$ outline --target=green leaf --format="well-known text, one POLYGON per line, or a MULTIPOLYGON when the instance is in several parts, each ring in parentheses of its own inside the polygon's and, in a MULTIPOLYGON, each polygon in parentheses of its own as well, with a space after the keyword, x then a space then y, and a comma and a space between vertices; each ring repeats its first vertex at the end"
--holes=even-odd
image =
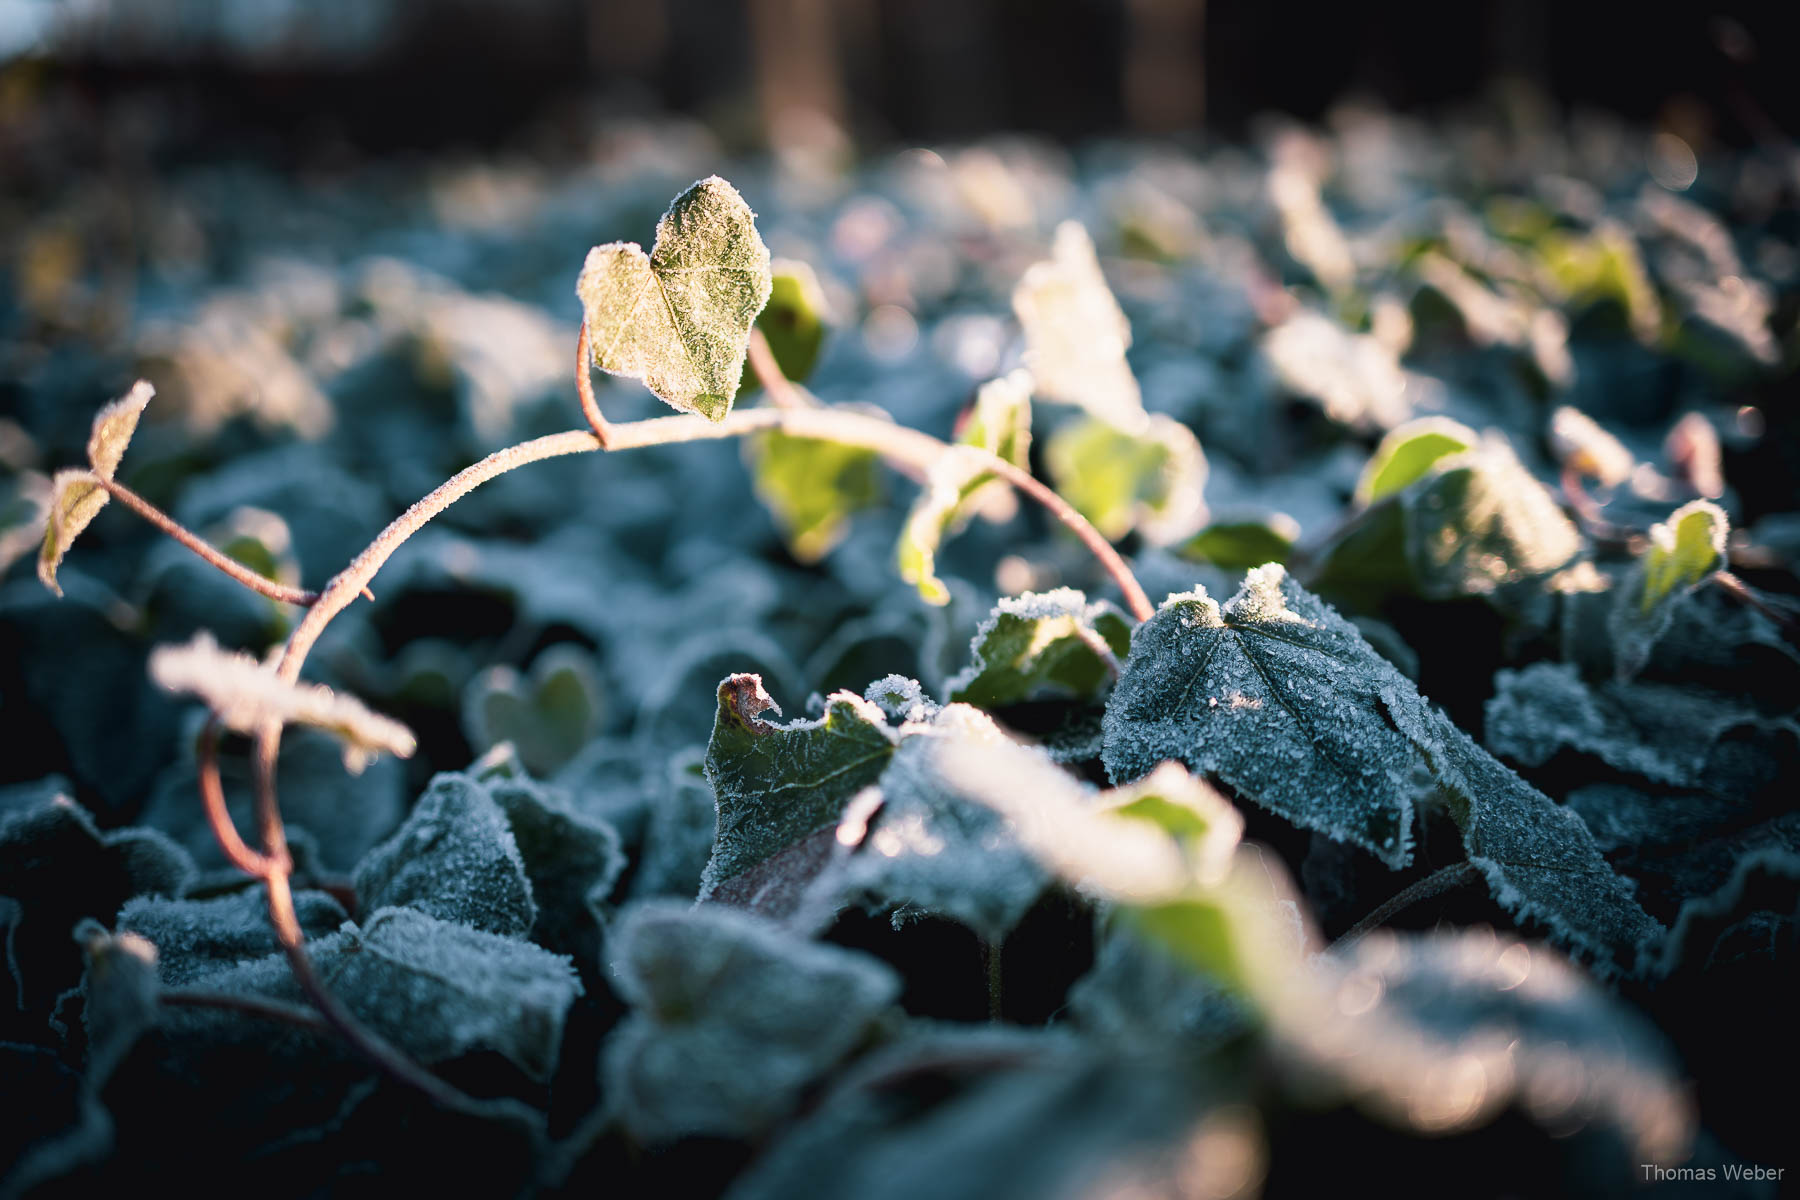
POLYGON ((90 470, 78 468, 58 470, 53 478, 44 536, 39 555, 37 570, 40 581, 59 597, 64 594, 55 574, 72 543, 106 504, 110 497, 90 470))
MULTIPOLYGON (((339 931, 307 946, 322 980, 357 1017, 409 1055, 429 1066, 478 1050, 491 1050, 507 1058, 534 1080, 546 1082, 556 1069, 567 1011, 584 989, 568 959, 529 943, 437 919, 411 907, 379 909, 360 927, 347 922, 339 931)), ((301 1003, 305 1000, 282 954, 197 977, 194 988, 301 1003)), ((184 1031, 203 1032, 242 1021, 242 1015, 198 1009, 166 1010, 163 1023, 184 1031)))
POLYGON ((769 252, 756 230, 753 213, 730 183, 715 176, 700 181, 678 196, 658 223, 656 243, 648 256, 637 243, 612 243, 591 249, 577 285, 594 365, 607 372, 639 379, 657 396, 681 411, 699 413, 715 423, 728 415, 743 371, 751 324, 767 303, 772 289, 769 252))
POLYGON ((566 764, 596 735, 604 721, 604 700, 591 655, 579 646, 562 642, 545 650, 534 660, 527 677, 504 665, 489 667, 469 682, 463 698, 463 722, 470 744, 480 752, 504 742, 511 742, 528 772, 545 777, 566 764))
POLYGON ((1419 805, 1443 806, 1462 829, 1465 847, 1503 905, 1519 915, 1542 920, 1563 940, 1606 962, 1632 970, 1639 948, 1661 934, 1598 852, 1583 824, 1482 751, 1434 708, 1337 613, 1291 581, 1280 566, 1252 570, 1241 590, 1222 607, 1201 591, 1171 597, 1136 631, 1126 669, 1107 704, 1104 762, 1115 781, 1137 778, 1168 758, 1224 781, 1248 799, 1300 826, 1367 850, 1394 869, 1408 864, 1419 805))
POLYGON ((1050 436, 1045 453, 1046 466, 1056 489, 1109 540, 1118 540, 1135 529, 1154 544, 1172 544, 1193 535, 1205 521, 1207 512, 1203 494, 1208 468, 1198 440, 1187 427, 1164 414, 1154 414, 1140 420, 1134 433, 1090 416, 1061 426, 1050 436))
POLYGON ((770 1128, 794 1107, 807 1087, 851 1052, 899 996, 902 980, 884 962, 856 951, 804 941, 771 921, 720 907, 658 901, 634 904, 619 917, 610 945, 618 989, 633 1013, 608 1040, 603 1063, 608 1094, 632 1135, 658 1144, 693 1135, 752 1137, 770 1128))
POLYGON ((1029 375, 1019 371, 986 383, 979 389, 976 402, 957 432, 954 446, 931 463, 922 489, 903 526, 896 552, 897 568, 902 580, 915 585, 926 602, 941 606, 949 602, 949 591, 935 573, 935 557, 944 540, 965 526, 978 510, 1000 518, 1011 516, 1011 491, 990 468, 990 454, 1021 467, 1028 467, 1031 416, 1029 375))
POLYGON ((1724 511, 1710 501, 1696 500, 1679 507, 1666 522, 1652 526, 1648 547, 1617 589, 1608 620, 1608 630, 1615 646, 1617 672, 1622 679, 1637 673, 1648 661, 1654 647, 1673 622, 1682 601, 1725 565, 1729 523, 1724 511))
POLYGON ((889 728, 880 709, 850 692, 838 692, 827 698, 825 715, 816 721, 797 720, 783 727, 762 719, 764 711, 780 712, 757 675, 732 675, 719 684, 717 713, 704 769, 717 799, 717 834, 713 853, 702 880, 700 897, 744 904, 772 880, 764 876, 779 873, 778 855, 836 827, 846 803, 860 790, 876 781, 893 756, 898 735, 889 728), (751 873, 769 863, 761 875, 751 873))
MULTIPOLYGON (((811 266, 802 261, 778 259, 771 262, 771 288, 768 300, 754 324, 763 332, 783 377, 793 382, 804 382, 811 373, 824 343, 828 319, 827 305, 824 292, 811 266)), ((762 384, 747 362, 740 380, 740 394, 752 394, 762 384)))
POLYGON ((1107 601, 1088 603, 1081 592, 1066 587, 1002 599, 978 630, 971 644, 969 664, 945 685, 950 699, 989 709, 1042 698, 1088 699, 1098 695, 1117 675, 1120 661, 1129 649, 1131 625, 1127 618, 1107 601))
POLYGON ((1130 325, 1103 277, 1091 237, 1079 223, 1065 220, 1055 231, 1052 259, 1030 266, 1015 289, 1011 301, 1026 338, 1025 360, 1038 394, 1046 399, 1082 407, 1095 417, 1128 430, 1141 427, 1144 417, 1140 389, 1125 357, 1132 340, 1130 325))
POLYGON ((1661 307, 1636 242, 1629 231, 1615 221, 1606 220, 1585 234, 1557 230, 1541 238, 1536 248, 1547 274, 1569 303, 1586 306, 1603 300, 1617 305, 1635 335, 1648 343, 1658 335, 1662 321, 1661 307))
POLYGON ((1184 558, 1209 563, 1228 570, 1245 570, 1272 562, 1285 563, 1292 554, 1300 535, 1299 525, 1290 517, 1278 513, 1261 520, 1214 522, 1179 547, 1179 552, 1184 558))
POLYGON ((746 438, 745 453, 750 462, 756 494, 770 510, 792 555, 804 564, 818 561, 831 551, 847 534, 851 514, 878 505, 883 499, 879 454, 871 449, 824 440, 794 436, 775 429, 746 438))
POLYGON ((1445 418, 1428 417, 1400 426, 1385 435, 1360 476, 1355 493, 1357 503, 1366 506, 1404 489, 1426 476, 1441 459, 1475 449, 1480 436, 1465 426, 1445 418))
POLYGON ((1495 595, 1513 584, 1551 574, 1573 560, 1583 546, 1580 535, 1549 491, 1521 464, 1504 437, 1491 433, 1471 448, 1456 453, 1449 444, 1462 436, 1445 422, 1430 418, 1400 427, 1383 442, 1358 488, 1373 493, 1378 478, 1397 483, 1417 467, 1421 474, 1376 499, 1323 548, 1311 583, 1322 593, 1357 609, 1376 610, 1391 594, 1413 595, 1434 600, 1495 595))
POLYGON ((506 816, 485 787, 464 775, 443 773, 434 779, 399 830, 365 857, 353 873, 357 896, 365 909, 409 906, 434 917, 503 936, 523 938, 530 932, 539 915, 526 869, 506 816))

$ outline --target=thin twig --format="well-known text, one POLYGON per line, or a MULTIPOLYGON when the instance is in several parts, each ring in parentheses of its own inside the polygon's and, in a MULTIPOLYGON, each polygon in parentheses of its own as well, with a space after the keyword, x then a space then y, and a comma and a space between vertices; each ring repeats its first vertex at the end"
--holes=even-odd
POLYGON ((209 718, 198 739, 198 765, 199 788, 206 818, 214 837, 230 862, 248 875, 265 879, 275 864, 243 841, 227 808, 219 773, 217 757, 219 722, 216 716, 209 718))
POLYGON ((989 1021, 997 1023, 1003 1019, 1003 991, 1002 942, 992 941, 984 939, 980 942, 986 980, 989 1021))
POLYGON ((235 581, 275 601, 298 606, 309 606, 317 600, 318 593, 288 586, 269 580, 221 552, 117 480, 94 475, 94 480, 112 496, 128 506, 143 518, 235 581))
POLYGON ((784 409, 804 409, 813 407, 782 371, 762 330, 752 325, 747 349, 749 362, 757 378, 764 388, 773 406, 784 409))
POLYGON ((589 356, 589 336, 587 322, 583 319, 577 344, 576 380, 581 409, 601 449, 610 449, 610 426, 599 409, 592 385, 592 363, 589 356))
POLYGON ((311 1009, 252 995, 213 992, 189 989, 166 989, 158 992, 159 1003, 179 1007, 204 1008, 232 1011, 293 1026, 323 1036, 331 1035, 332 1028, 322 1017, 311 1009))
POLYGON ((1800 638, 1800 622, 1793 614, 1777 608, 1765 601, 1732 572, 1720 569, 1711 576, 1711 581, 1737 600, 1759 612, 1776 624, 1791 639, 1800 638))
POLYGON ((1340 950, 1350 947, 1398 913, 1413 904, 1432 897, 1479 878, 1479 871, 1471 862, 1463 861, 1441 869, 1415 882, 1360 920, 1333 943, 1331 949, 1340 950))

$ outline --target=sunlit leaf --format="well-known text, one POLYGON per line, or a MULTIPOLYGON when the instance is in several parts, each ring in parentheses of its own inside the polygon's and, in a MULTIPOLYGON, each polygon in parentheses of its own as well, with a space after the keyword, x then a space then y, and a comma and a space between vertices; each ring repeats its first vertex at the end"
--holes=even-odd
POLYGON ((1207 511, 1203 496, 1208 467, 1197 438, 1186 426, 1163 414, 1153 414, 1137 425, 1141 432, 1130 433, 1099 419, 1088 417, 1063 425, 1052 434, 1045 448, 1045 463, 1055 487, 1107 540, 1118 540, 1134 530, 1156 544, 1171 544, 1193 535, 1206 520, 1207 511))
POLYGON ((342 742, 345 767, 358 774, 374 755, 384 751, 401 758, 410 757, 417 745, 412 733, 401 723, 372 712, 353 697, 341 695, 324 686, 284 681, 273 670, 244 653, 223 651, 209 634, 201 631, 187 645, 158 647, 149 657, 150 676, 167 691, 197 695, 228 729, 252 735, 268 721, 315 726, 332 734, 342 742))
POLYGON ((1272 562, 1286 562, 1293 552, 1301 531, 1294 519, 1278 513, 1264 519, 1224 521, 1212 523, 1181 545, 1178 550, 1183 557, 1212 564, 1228 570, 1245 570, 1272 562))
POLYGON ((717 840, 701 884, 700 898, 742 904, 773 881, 751 873, 784 851, 836 826, 847 800, 879 777, 894 754, 897 738, 880 709, 852 693, 840 692, 828 697, 824 717, 778 725, 761 718, 765 711, 781 712, 755 675, 733 675, 719 684, 717 713, 706 759, 706 776, 717 797, 717 840))
POLYGON ((803 563, 815 562, 830 552, 848 532, 850 515, 878 505, 883 498, 879 453, 867 448, 812 438, 796 437, 776 429, 747 438, 745 447, 758 497, 769 508, 792 555, 803 563))
POLYGON ((1543 921, 1561 938, 1621 969, 1632 970, 1640 947, 1661 933, 1599 854, 1580 821, 1502 766, 1441 715, 1341 617, 1273 566, 1251 571, 1242 590, 1222 607, 1201 591, 1170 597, 1136 633, 1123 676, 1108 702, 1104 759, 1114 780, 1133 780, 1168 758, 1221 779, 1247 798, 1295 823, 1367 850, 1394 868, 1409 863, 1420 806, 1444 807, 1462 829, 1466 849, 1506 908, 1543 921))
POLYGON ((103 407, 95 418, 87 448, 90 466, 102 479, 112 479, 135 431, 141 414, 154 395, 154 389, 147 381, 139 380, 125 396, 103 407))
POLYGON ((1636 464, 1634 456, 1619 440, 1580 410, 1565 405, 1557 408, 1551 416, 1550 442, 1557 459, 1565 468, 1581 476, 1594 479, 1604 487, 1617 487, 1629 478, 1636 464))
POLYGON ((1120 662, 1129 649, 1131 623, 1114 606, 1104 601, 1090 603, 1075 589, 1064 588, 1003 598, 978 630, 970 648, 970 663, 945 685, 950 699, 986 709, 1046 697, 1092 698, 1116 676, 1120 662))
POLYGON ((1473 450, 1479 442, 1479 435, 1465 426, 1447 419, 1433 417, 1410 422, 1387 433, 1365 466, 1356 486, 1356 502, 1366 506, 1404 489, 1426 476, 1440 459, 1473 450))
POLYGON ((678 196, 658 224, 656 243, 648 256, 637 243, 610 243, 590 250, 576 289, 583 306, 593 363, 604 371, 636 378, 672 407, 719 421, 729 412, 741 378, 751 325, 768 300, 771 292, 770 256, 754 225, 754 214, 729 182, 714 176, 700 181, 678 196))
POLYGON ((1030 266, 1013 292, 1012 303, 1026 337, 1026 362, 1040 397, 1082 407, 1098 419, 1132 431, 1141 427, 1144 417, 1139 386, 1124 356, 1132 341, 1130 325, 1103 277, 1091 238, 1080 224, 1069 220, 1056 229, 1052 259, 1030 266))
POLYGON ((64 593, 56 578, 57 570, 72 543, 106 504, 109 496, 90 470, 69 468, 57 472, 53 478, 44 535, 37 566, 39 580, 59 597, 64 593))
POLYGON ((1653 648, 1674 621, 1682 600, 1724 566, 1729 523, 1724 511, 1710 501, 1696 500, 1677 509, 1665 522, 1652 526, 1648 546, 1617 589, 1608 621, 1621 678, 1633 675, 1648 661, 1653 648))

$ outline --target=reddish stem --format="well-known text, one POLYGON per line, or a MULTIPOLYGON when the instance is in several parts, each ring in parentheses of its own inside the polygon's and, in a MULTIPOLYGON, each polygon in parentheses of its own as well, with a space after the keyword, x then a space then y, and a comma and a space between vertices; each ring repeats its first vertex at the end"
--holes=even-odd
POLYGON ((216 549, 123 484, 95 473, 94 480, 112 496, 131 508, 143 518, 235 581, 275 601, 305 607, 317 601, 318 593, 288 586, 269 580, 216 549))

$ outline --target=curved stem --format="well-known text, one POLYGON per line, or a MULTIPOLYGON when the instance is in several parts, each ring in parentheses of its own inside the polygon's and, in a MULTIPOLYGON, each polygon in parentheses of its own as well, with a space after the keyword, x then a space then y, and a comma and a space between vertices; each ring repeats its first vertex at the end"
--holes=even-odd
POLYGON ((235 581, 275 601, 300 606, 309 606, 317 600, 318 593, 280 584, 266 578, 219 551, 123 484, 96 474, 92 478, 104 489, 150 523, 235 581))
POLYGON ((1792 614, 1776 608, 1765 601, 1731 571, 1719 570, 1710 577, 1712 582, 1740 602, 1754 609, 1773 622, 1790 639, 1800 637, 1800 621, 1792 614))
POLYGON ((770 401, 775 407, 785 409, 801 409, 813 407, 781 370, 766 337, 760 328, 752 325, 747 348, 748 360, 755 374, 767 393, 770 401))
POLYGON ((1413 904, 1432 897, 1479 878, 1479 870, 1471 863, 1463 861, 1441 869, 1415 882, 1361 919, 1332 944, 1331 950, 1340 950, 1350 947, 1398 913, 1413 904))
POLYGON ((319 1014, 310 1009, 257 996, 184 989, 169 989, 158 992, 158 1003, 179 1007, 206 1008, 230 1011, 286 1024, 321 1035, 329 1035, 333 1030, 319 1014))
POLYGON ((213 835, 230 862, 245 873, 258 878, 267 878, 275 862, 254 850, 241 838, 227 808, 219 773, 217 757, 219 722, 215 715, 208 720, 199 737, 197 762, 200 792, 204 811, 213 835))
POLYGON ((609 448, 610 427, 598 406, 592 386, 592 365, 589 355, 589 336, 587 322, 583 319, 577 343, 576 380, 581 409, 601 449, 609 448))

